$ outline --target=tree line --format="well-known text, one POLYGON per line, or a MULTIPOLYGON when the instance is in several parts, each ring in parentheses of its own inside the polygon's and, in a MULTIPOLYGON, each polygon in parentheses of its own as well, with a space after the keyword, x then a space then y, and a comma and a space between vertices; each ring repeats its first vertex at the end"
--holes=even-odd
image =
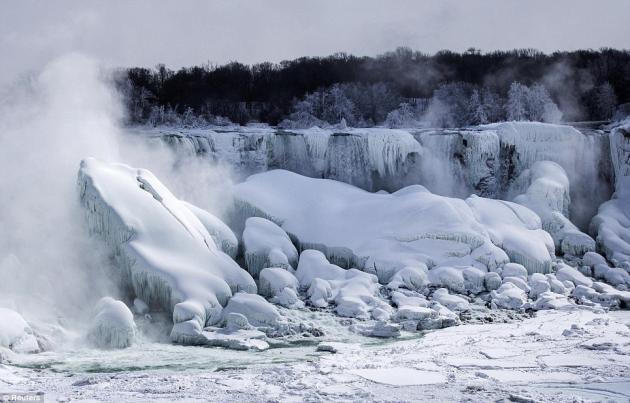
POLYGON ((547 54, 531 49, 483 53, 473 48, 461 53, 441 51, 431 55, 405 48, 400 48, 375 57, 361 57, 340 53, 325 57, 304 57, 278 63, 262 63, 251 65, 233 62, 222 65, 209 65, 187 67, 174 71, 161 64, 153 68, 134 67, 118 71, 116 83, 126 102, 128 123, 190 125, 261 122, 292 127, 345 123, 356 126, 388 125, 394 127, 420 121, 443 127, 477 124, 501 120, 538 120, 549 121, 606 120, 612 118, 619 105, 630 103, 630 51, 613 49, 585 50, 547 54))

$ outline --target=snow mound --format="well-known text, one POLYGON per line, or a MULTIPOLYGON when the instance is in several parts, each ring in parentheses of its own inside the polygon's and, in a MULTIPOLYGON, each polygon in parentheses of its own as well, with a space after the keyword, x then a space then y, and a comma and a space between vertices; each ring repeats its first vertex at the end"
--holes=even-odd
POLYGON ((271 298, 271 302, 290 308, 300 308, 304 305, 299 299, 297 295, 299 285, 298 281, 294 275, 283 268, 265 268, 260 272, 259 285, 259 293, 267 298, 271 298))
POLYGON ((260 296, 255 294, 237 293, 229 300, 227 305, 223 310, 222 317, 225 322, 231 313, 235 313, 243 315, 251 326, 267 328, 277 328, 284 319, 275 307, 260 296))
POLYGON ((130 346, 135 342, 136 334, 136 326, 134 322, 133 315, 127 306, 121 301, 115 300, 110 297, 105 297, 98 302, 96 308, 96 314, 91 324, 88 334, 88 339, 99 348, 125 348, 130 346))
POLYGON ((261 270, 266 267, 276 267, 293 268, 297 265, 298 255, 297 250, 284 230, 274 223, 266 219, 258 217, 251 217, 246 220, 243 235, 243 239, 245 254, 245 259, 247 264, 248 270, 252 276, 256 278, 261 270))
MULTIPOLYGON (((173 313, 174 330, 170 333, 174 341, 181 343, 194 342, 194 335, 199 335, 203 327, 219 320, 222 307, 236 291, 256 292, 256 284, 249 274, 243 270, 226 254, 220 250, 204 224, 188 206, 173 196, 167 188, 152 174, 146 170, 132 168, 123 164, 112 164, 90 158, 82 161, 78 177, 79 192, 90 233, 103 240, 109 249, 111 258, 119 271, 118 278, 122 289, 134 298, 139 298, 148 304, 173 313)), ((206 225, 210 222, 207 215, 203 215, 206 225)))
POLYGON ((276 170, 250 176, 246 181, 236 186, 234 219, 237 225, 252 216, 264 217, 276 223, 300 244, 300 249, 318 249, 333 263, 347 268, 354 267, 378 276, 380 282, 388 284, 399 270, 421 263, 429 267, 441 265, 473 266, 484 270, 493 269, 508 262, 508 254, 515 261, 521 263, 533 272, 549 272, 553 252, 553 239, 541 229, 540 218, 528 208, 512 203, 480 198, 472 195, 467 201, 435 195, 418 185, 408 187, 392 194, 370 193, 346 184, 330 180, 309 178, 286 171, 276 170))
POLYGON ((0 348, 6 348, 19 353, 38 353, 40 350, 36 339, 30 326, 19 313, 7 308, 0 308, 0 348))

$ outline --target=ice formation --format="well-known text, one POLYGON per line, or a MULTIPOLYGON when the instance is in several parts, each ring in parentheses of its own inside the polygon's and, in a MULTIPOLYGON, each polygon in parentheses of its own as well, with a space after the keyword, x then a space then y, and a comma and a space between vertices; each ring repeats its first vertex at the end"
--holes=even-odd
POLYGON ((513 184, 513 192, 520 188, 524 192, 515 197, 514 201, 531 209, 540 216, 543 229, 550 233, 556 246, 557 251, 563 254, 581 257, 584 253, 595 250, 595 241, 589 236, 581 231, 569 220, 570 190, 569 180, 564 170, 559 164, 549 161, 537 161, 530 168, 523 171, 513 184))
POLYGON ((172 314, 174 326, 171 335, 174 341, 182 343, 195 343, 203 327, 219 321, 222 308, 233 294, 239 291, 256 292, 256 285, 253 279, 216 245, 213 238, 202 222, 187 204, 177 199, 148 171, 121 164, 110 164, 94 159, 86 159, 81 164, 78 181, 80 197, 90 232, 104 241, 109 248, 111 258, 118 271, 117 276, 124 291, 132 298, 140 298, 148 305, 172 314))
POLYGON ((136 336, 136 327, 132 313, 126 305, 121 301, 117 301, 110 297, 105 297, 98 302, 96 308, 96 313, 92 321, 88 334, 88 338, 92 343, 101 348, 125 348, 134 344, 136 336))
POLYGON ((36 353, 41 351, 36 338, 30 326, 19 313, 7 308, 0 308, 0 354, 3 347, 18 353, 36 353))
POLYGON ((254 277, 257 278, 261 270, 266 267, 273 267, 296 268, 298 256, 297 250, 284 230, 274 223, 266 219, 258 217, 250 217, 245 223, 245 228, 243 234, 243 242, 245 259, 249 273, 254 277))
POLYGON ((261 216, 276 222, 305 249, 311 248, 321 250, 331 262, 348 268, 355 267, 378 276, 380 282, 388 283, 399 270, 423 264, 429 267, 449 265, 478 267, 486 271, 508 263, 508 255, 533 271, 548 272, 553 254, 553 243, 549 235, 541 229, 540 219, 527 208, 512 203, 480 198, 473 196, 465 201, 436 195, 417 185, 408 187, 392 194, 373 194, 337 181, 309 178, 286 171, 276 170, 251 176, 248 180, 236 186, 235 192, 236 202, 235 221, 242 221, 252 216, 261 216))

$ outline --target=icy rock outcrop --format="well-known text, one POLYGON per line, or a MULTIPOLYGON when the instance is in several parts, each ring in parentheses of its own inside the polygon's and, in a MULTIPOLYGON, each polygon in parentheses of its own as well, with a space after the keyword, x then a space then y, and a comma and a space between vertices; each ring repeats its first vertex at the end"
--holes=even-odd
POLYGON ((19 313, 7 308, 0 308, 0 353, 2 348, 6 348, 18 353, 37 353, 41 351, 36 338, 30 326, 19 313))
POLYGON ((244 252, 248 270, 253 277, 257 278, 260 271, 266 267, 274 267, 295 268, 298 260, 298 254, 297 250, 284 230, 274 223, 266 219, 258 217, 251 217, 246 220, 243 235, 244 252))
POLYGON ((521 189, 525 191, 514 198, 514 202, 524 205, 538 214, 541 219, 543 229, 550 233, 559 252, 579 257, 587 252, 595 250, 595 241, 589 236, 581 231, 567 218, 569 214, 570 196, 569 179, 564 170, 559 164, 549 161, 538 161, 520 175, 513 184, 514 189, 521 189))
POLYGON ((92 321, 88 334, 88 340, 100 348, 125 348, 130 346, 135 342, 136 334, 136 327, 132 313, 126 305, 121 301, 115 300, 110 297, 104 297, 96 304, 96 314, 92 321))
POLYGON ((436 195, 417 185, 408 187, 392 194, 379 194, 369 193, 343 183, 322 179, 307 178, 287 171, 276 170, 252 176, 235 188, 235 220, 241 222, 252 216, 263 216, 277 223, 305 249, 320 249, 333 264, 357 268, 377 275, 381 283, 389 283, 397 272, 403 268, 416 266, 421 263, 429 267, 442 265, 476 267, 484 270, 498 267, 508 262, 508 256, 494 244, 501 245, 518 261, 530 266, 532 271, 545 271, 550 264, 553 243, 549 235, 540 229, 540 220, 532 211, 516 204, 472 197, 465 201, 436 195), (500 216, 492 215, 499 210, 500 216))
POLYGON ((254 280, 217 246, 213 238, 194 212, 184 203, 174 197, 164 185, 147 170, 135 169, 123 164, 111 164, 90 158, 82 161, 78 177, 79 192, 90 233, 103 240, 118 271, 117 276, 122 289, 132 297, 140 298, 150 306, 155 306, 167 312, 172 312, 174 326, 170 336, 175 342, 198 344, 200 335, 203 328, 219 321, 222 307, 235 292, 242 291, 255 293, 257 289, 254 280))

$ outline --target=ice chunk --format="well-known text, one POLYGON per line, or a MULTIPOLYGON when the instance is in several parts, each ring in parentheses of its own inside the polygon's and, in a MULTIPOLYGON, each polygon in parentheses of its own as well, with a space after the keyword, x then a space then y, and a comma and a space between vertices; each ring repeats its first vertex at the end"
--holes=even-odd
POLYGON ((97 346, 101 348, 125 348, 130 346, 135 342, 136 332, 136 326, 133 319, 133 314, 125 304, 110 297, 105 297, 98 302, 96 308, 96 314, 90 326, 88 335, 88 339, 97 346))
MULTIPOLYGON (((516 286, 525 292, 528 293, 530 292, 530 288, 526 281, 523 279, 519 277, 505 277, 503 280, 503 284, 510 283, 516 286)), ((539 274, 541 273, 536 273, 539 274)))
MULTIPOLYGON (((221 307, 226 304, 232 293, 239 291, 256 292, 256 284, 249 274, 243 270, 226 254, 221 251, 204 225, 184 203, 174 197, 159 180, 148 171, 121 164, 110 164, 91 158, 82 161, 78 179, 81 202, 84 207, 90 233, 102 239, 109 248, 111 257, 119 272, 118 277, 121 287, 133 297, 140 298, 148 304, 173 313, 176 305, 187 302, 179 308, 185 321, 195 320, 196 325, 188 324, 176 328, 184 330, 200 329, 218 320, 221 307)), ((172 314, 174 323, 178 323, 179 315, 172 314)), ((177 331, 171 334, 179 343, 177 331)))
POLYGON ((272 267, 280 263, 289 267, 295 268, 298 260, 298 255, 297 250, 284 230, 274 223, 266 219, 258 217, 251 217, 246 220, 245 227, 243 234, 243 240, 245 252, 245 258, 249 272, 255 277, 258 277, 259 272, 265 267, 272 267))
POLYGON ((502 269, 501 275, 503 278, 510 277, 517 277, 526 280, 528 276, 528 272, 526 268, 519 264, 515 263, 507 263, 502 269))
POLYGON ((572 267, 565 264, 560 264, 558 269, 555 274, 556 278, 561 281, 569 281, 576 286, 581 285, 588 287, 592 287, 593 281, 586 277, 581 273, 577 270, 572 267))
POLYGON ((300 255, 296 276, 299 281, 301 287, 307 288, 310 287, 314 279, 331 280, 336 280, 345 279, 346 271, 340 267, 333 264, 329 263, 326 257, 322 252, 315 250, 305 250, 300 255))
POLYGON ((265 327, 276 328, 283 320, 283 318, 275 307, 260 296, 255 294, 249 294, 240 292, 234 295, 223 310, 222 315, 223 320, 227 322, 228 316, 232 313, 237 313, 245 316, 250 324, 256 327, 265 327))
POLYGON ((605 258, 598 253, 594 252, 587 252, 583 257, 583 263, 588 266, 593 267, 598 264, 608 265, 605 258))
POLYGON ((40 350, 36 339, 30 326, 19 313, 7 308, 0 308, 0 347, 7 348, 19 353, 38 353, 40 350))
POLYGON ((551 291, 551 288, 547 277, 539 273, 535 273, 530 276, 529 281, 529 285, 530 289, 529 294, 532 299, 537 300, 538 296, 544 293, 551 291))
POLYGON ((515 285, 509 282, 507 283, 503 283, 499 289, 491 292, 492 301, 497 307, 502 308, 516 310, 522 308, 527 301, 527 297, 524 291, 515 285))
POLYGON ((447 308, 453 311, 459 312, 469 310, 470 306, 469 302, 463 298, 456 295, 449 294, 448 290, 442 288, 435 291, 432 296, 433 300, 438 302, 447 308))
POLYGON ((439 267, 435 267, 429 271, 429 278, 433 286, 444 287, 456 293, 466 293, 464 282, 463 270, 458 268, 443 266, 439 267))
POLYGON ((387 286, 390 289, 407 288, 405 289, 420 291, 425 289, 429 284, 429 282, 426 265, 420 263, 415 266, 408 266, 404 267, 398 271, 396 273, 392 278, 387 286))
POLYGON ((333 296, 332 288, 329 282, 323 279, 319 278, 314 278, 310 283, 307 293, 310 303, 315 307, 322 308, 328 306, 329 302, 333 296))
POLYGON ((501 286, 502 282, 501 278, 499 274, 495 272, 489 272, 484 275, 484 284, 485 286, 488 291, 492 291, 497 289, 501 286))

